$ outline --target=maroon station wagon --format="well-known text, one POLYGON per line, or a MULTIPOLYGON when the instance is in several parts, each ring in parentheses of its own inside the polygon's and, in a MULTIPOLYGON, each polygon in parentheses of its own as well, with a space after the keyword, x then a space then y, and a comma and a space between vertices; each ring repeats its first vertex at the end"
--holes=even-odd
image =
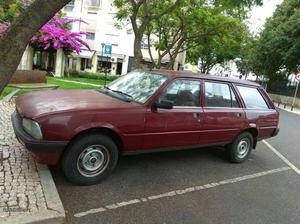
POLYGON ((21 95, 16 100, 16 111, 12 116, 12 121, 17 138, 34 155, 38 162, 48 164, 56 164, 60 161, 63 172, 68 180, 74 183, 87 185, 97 183, 109 175, 115 167, 120 155, 180 149, 205 147, 214 145, 225 146, 230 161, 234 163, 240 163, 246 160, 252 149, 256 147, 257 141, 274 136, 279 132, 279 114, 264 89, 257 84, 248 81, 224 79, 220 77, 170 71, 136 71, 121 77, 102 89, 98 90, 58 90, 34 92, 21 95))

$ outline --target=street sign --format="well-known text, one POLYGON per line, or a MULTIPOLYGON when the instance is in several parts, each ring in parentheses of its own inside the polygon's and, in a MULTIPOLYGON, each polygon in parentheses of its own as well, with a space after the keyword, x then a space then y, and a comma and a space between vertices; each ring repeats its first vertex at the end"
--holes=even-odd
POLYGON ((112 45, 110 44, 105 44, 103 48, 103 56, 106 57, 111 57, 112 53, 112 45))
POLYGON ((300 81, 300 73, 299 73, 295 75, 296 80, 300 81))
POLYGON ((299 74, 300 72, 300 65, 298 65, 297 70, 299 74))

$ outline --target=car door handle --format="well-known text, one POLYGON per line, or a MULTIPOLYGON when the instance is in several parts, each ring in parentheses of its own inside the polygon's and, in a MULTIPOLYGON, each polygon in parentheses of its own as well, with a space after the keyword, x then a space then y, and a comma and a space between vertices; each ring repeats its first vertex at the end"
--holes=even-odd
POLYGON ((194 112, 193 115, 192 115, 195 120, 196 118, 199 123, 200 121, 200 117, 201 117, 200 113, 196 112, 194 112))
POLYGON ((240 112, 236 112, 238 113, 235 113, 236 117, 240 118, 241 116, 242 118, 242 114, 240 112))

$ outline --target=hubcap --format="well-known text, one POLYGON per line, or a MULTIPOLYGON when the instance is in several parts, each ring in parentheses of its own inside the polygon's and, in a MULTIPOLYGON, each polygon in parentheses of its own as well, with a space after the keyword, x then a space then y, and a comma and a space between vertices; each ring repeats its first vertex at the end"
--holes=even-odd
POLYGON ((239 142, 239 143, 237 147, 237 157, 241 159, 246 158, 244 157, 248 154, 250 146, 250 142, 249 139, 245 139, 247 138, 243 139, 239 142))
POLYGON ((96 176, 103 172, 107 166, 109 161, 109 155, 108 151, 104 146, 100 145, 94 145, 88 147, 82 151, 78 158, 77 165, 79 172, 84 176, 91 177, 96 176))

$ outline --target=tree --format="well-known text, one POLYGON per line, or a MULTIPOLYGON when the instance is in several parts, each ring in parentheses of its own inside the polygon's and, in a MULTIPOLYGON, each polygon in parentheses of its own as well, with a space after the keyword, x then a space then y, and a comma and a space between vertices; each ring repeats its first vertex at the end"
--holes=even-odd
POLYGON ((139 68, 142 58, 141 44, 146 28, 151 21, 161 19, 165 15, 171 12, 180 6, 181 0, 163 0, 165 1, 157 0, 114 0, 114 4, 118 9, 116 17, 119 21, 125 20, 129 20, 131 24, 135 36, 134 43, 134 55, 133 68, 139 68))
POLYGON ((225 1, 216 1, 214 6, 211 1, 195 0, 193 1, 183 0, 180 7, 165 15, 159 20, 152 20, 147 27, 145 34, 146 34, 149 46, 154 46, 158 54, 158 60, 153 58, 151 48, 148 49, 151 60, 154 67, 160 69, 163 58, 168 55, 170 59, 169 69, 173 69, 175 60, 179 53, 187 51, 188 58, 187 59, 197 65, 199 57, 202 55, 202 61, 206 63, 202 67, 205 71, 210 70, 213 65, 217 63, 222 63, 226 60, 230 60, 238 56, 238 52, 243 38, 243 32, 244 28, 239 19, 245 17, 244 13, 248 7, 248 3, 255 4, 261 3, 258 1, 241 1, 234 3, 225 1), (240 13, 237 19, 227 13, 230 8, 233 15, 234 9, 239 9, 240 13))
POLYGON ((256 72, 262 75, 266 75, 269 79, 281 79, 281 76, 286 76, 295 72, 296 67, 300 62, 300 41, 299 37, 300 33, 299 21, 300 15, 300 2, 297 0, 285 0, 276 10, 272 17, 268 19, 265 25, 265 29, 260 34, 256 43, 255 52, 255 67, 260 68, 256 72))
POLYGON ((39 29, 48 21, 63 7, 71 0, 53 0, 49 1, 39 0, 35 0, 27 7, 22 9, 19 15, 12 24, 5 34, 0 37, 0 94, 7 84, 15 70, 16 70, 25 49, 30 40, 39 29))

